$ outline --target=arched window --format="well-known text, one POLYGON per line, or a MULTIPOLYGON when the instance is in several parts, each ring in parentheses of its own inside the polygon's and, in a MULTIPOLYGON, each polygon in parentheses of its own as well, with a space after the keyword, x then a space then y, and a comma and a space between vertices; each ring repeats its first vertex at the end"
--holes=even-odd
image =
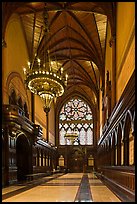
MULTIPOLYGON (((93 143, 93 118, 91 110, 87 103, 82 100, 82 99, 75 97, 70 100, 62 107, 59 117, 59 139, 60 145, 70 145, 70 143, 66 141, 65 137, 64 137, 66 133, 71 133, 78 132, 78 136, 80 144, 83 145, 92 145, 93 143)), ((75 141, 74 145, 78 145, 77 141, 76 143, 75 141)))

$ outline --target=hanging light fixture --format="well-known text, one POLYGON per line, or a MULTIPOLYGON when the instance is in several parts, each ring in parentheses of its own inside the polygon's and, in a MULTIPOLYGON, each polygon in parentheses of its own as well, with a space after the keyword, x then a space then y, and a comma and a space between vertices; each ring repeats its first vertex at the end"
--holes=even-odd
POLYGON ((72 145, 76 142, 74 141, 78 141, 78 132, 76 131, 72 132, 68 132, 64 135, 65 139, 70 141, 71 145, 72 145))
POLYGON ((63 95, 65 88, 67 84, 68 74, 64 75, 63 68, 56 59, 51 60, 50 53, 46 43, 48 42, 47 39, 49 39, 48 15, 48 14, 48 13, 45 6, 43 15, 44 17, 44 24, 42 28, 44 32, 43 38, 43 42, 41 40, 39 44, 45 42, 44 43, 43 53, 41 54, 41 58, 40 60, 38 49, 37 49, 36 53, 32 62, 28 62, 28 67, 24 69, 24 73, 26 78, 25 81, 26 84, 28 89, 33 93, 39 95, 44 102, 44 110, 46 113, 49 112, 52 101, 58 97, 63 95))

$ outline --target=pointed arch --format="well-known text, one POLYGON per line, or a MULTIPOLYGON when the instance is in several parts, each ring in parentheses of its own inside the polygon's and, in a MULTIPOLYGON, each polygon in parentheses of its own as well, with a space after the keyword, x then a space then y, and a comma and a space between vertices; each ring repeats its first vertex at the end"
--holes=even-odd
MULTIPOLYGON (((60 145, 71 145, 70 141, 66 140, 64 136, 65 136, 66 133, 72 134, 76 131, 78 135, 78 139, 81 145, 93 145, 93 115, 91 110, 89 106, 84 100, 76 96, 71 98, 65 103, 64 103, 60 111, 59 116, 59 141, 60 145)), ((77 142, 73 144, 76 145, 79 143, 77 142)))
POLYGON ((134 142, 133 131, 132 126, 133 128, 132 116, 131 112, 128 110, 125 117, 124 130, 124 165, 133 165, 134 163, 134 142))

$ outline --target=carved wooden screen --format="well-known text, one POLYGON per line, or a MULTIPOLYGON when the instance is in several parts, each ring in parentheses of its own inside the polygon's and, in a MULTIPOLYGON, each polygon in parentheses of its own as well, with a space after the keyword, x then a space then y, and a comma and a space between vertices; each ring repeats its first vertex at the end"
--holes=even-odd
MULTIPOLYGON (((83 99, 77 98, 76 97, 69 100, 62 108, 59 117, 59 139, 60 145, 70 145, 69 141, 66 140, 64 136, 66 133, 70 133, 77 132, 78 134, 78 138, 80 142, 81 145, 93 145, 93 118, 91 110, 87 103, 82 100, 83 99)), ((78 145, 78 142, 75 142, 74 145, 78 145)))

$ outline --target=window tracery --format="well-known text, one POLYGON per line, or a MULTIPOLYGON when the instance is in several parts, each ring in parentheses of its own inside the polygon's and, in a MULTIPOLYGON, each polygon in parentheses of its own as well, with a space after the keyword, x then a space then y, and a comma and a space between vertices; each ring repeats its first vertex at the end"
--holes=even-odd
MULTIPOLYGON (((78 132, 78 138, 81 145, 92 145, 93 143, 93 117, 92 112, 88 104, 81 99, 76 97, 74 97, 65 104, 64 105, 61 110, 60 112, 59 119, 59 139, 60 145, 70 145, 70 141, 66 141, 65 137, 64 137, 66 133, 71 133, 78 132)), ((75 142, 74 145, 78 145, 78 142, 75 142)))

